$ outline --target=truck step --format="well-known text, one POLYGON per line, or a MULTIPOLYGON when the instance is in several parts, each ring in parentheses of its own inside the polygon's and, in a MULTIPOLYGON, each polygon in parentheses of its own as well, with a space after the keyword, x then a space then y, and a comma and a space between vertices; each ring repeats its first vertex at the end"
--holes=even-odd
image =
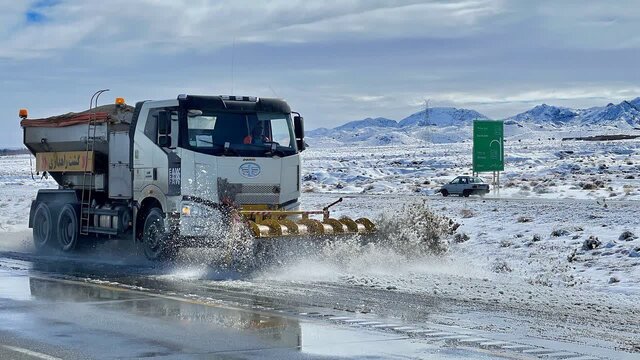
POLYGON ((87 215, 87 210, 90 215, 105 215, 116 216, 118 215, 118 211, 113 209, 97 209, 91 208, 89 209, 83 209, 83 214, 87 215))
POLYGON ((117 235, 118 233, 117 229, 100 227, 89 227, 88 229, 88 233, 106 234, 109 235, 117 235))

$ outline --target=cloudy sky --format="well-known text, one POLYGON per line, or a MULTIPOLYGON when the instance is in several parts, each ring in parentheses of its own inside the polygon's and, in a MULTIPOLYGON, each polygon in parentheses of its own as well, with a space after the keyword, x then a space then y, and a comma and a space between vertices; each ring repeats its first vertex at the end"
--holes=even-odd
POLYGON ((419 110, 426 97, 432 106, 470 107, 496 119, 506 117, 541 103, 577 107, 595 106, 640 96, 640 3, 636 1, 541 1, 463 0, 459 1, 371 0, 342 0, 320 1, 296 0, 247 1, 184 0, 38 0, 0 0, 0 119, 7 127, 0 134, 0 147, 16 147, 22 143, 17 116, 18 108, 27 107, 34 118, 87 109, 92 92, 103 87, 112 89, 102 99, 107 103, 117 96, 125 97, 132 104, 139 100, 174 98, 178 93, 252 95, 284 98, 306 118, 308 128, 331 127, 351 120, 380 116, 399 119, 419 110))

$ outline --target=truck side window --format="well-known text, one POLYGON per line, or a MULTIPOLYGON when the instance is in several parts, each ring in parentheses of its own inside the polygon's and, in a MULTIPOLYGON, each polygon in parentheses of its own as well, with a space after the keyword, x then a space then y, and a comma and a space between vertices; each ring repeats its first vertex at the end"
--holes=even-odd
POLYGON ((144 134, 155 143, 157 142, 157 129, 158 113, 161 109, 151 109, 146 121, 144 130, 144 134))
MULTIPOLYGON (((157 139, 158 121, 158 113, 163 110, 170 111, 172 112, 172 120, 177 121, 177 107, 169 107, 167 108, 155 108, 150 110, 145 125, 144 130, 144 134, 151 140, 155 143, 157 143, 157 139)), ((172 133, 175 134, 174 130, 177 130, 177 122, 175 128, 172 124, 172 133)), ((175 138, 177 142, 177 135, 175 138)))

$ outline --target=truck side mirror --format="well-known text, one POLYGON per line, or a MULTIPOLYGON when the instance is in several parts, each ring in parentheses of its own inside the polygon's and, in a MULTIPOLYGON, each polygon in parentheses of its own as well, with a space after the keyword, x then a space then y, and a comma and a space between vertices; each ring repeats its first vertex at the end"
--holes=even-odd
POLYGON ((158 135, 167 135, 171 134, 171 113, 168 111, 163 110, 158 112, 158 135))
POLYGON ((298 115, 294 116, 294 130, 296 141, 297 147, 299 151, 303 151, 306 147, 306 143, 304 141, 304 120, 302 116, 298 115))
POLYGON ((158 146, 167 148, 171 147, 171 142, 172 140, 170 135, 159 135, 158 140, 158 146))

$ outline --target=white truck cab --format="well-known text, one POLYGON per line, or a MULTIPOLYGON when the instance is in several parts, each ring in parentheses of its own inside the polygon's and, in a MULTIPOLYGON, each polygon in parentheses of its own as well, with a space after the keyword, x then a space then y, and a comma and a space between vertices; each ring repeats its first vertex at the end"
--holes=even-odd
MULTIPOLYGON (((160 206, 175 234, 184 238, 208 236, 217 218, 224 216, 218 209, 228 206, 256 210, 295 210, 299 209, 300 181, 300 153, 304 148, 303 121, 299 114, 292 113, 287 103, 278 99, 262 99, 254 97, 180 95, 177 100, 141 102, 137 104, 133 124, 132 149, 133 199, 137 204, 136 213, 149 211, 150 207, 160 206)), ((138 229, 144 232, 144 220, 136 214, 138 229)))

